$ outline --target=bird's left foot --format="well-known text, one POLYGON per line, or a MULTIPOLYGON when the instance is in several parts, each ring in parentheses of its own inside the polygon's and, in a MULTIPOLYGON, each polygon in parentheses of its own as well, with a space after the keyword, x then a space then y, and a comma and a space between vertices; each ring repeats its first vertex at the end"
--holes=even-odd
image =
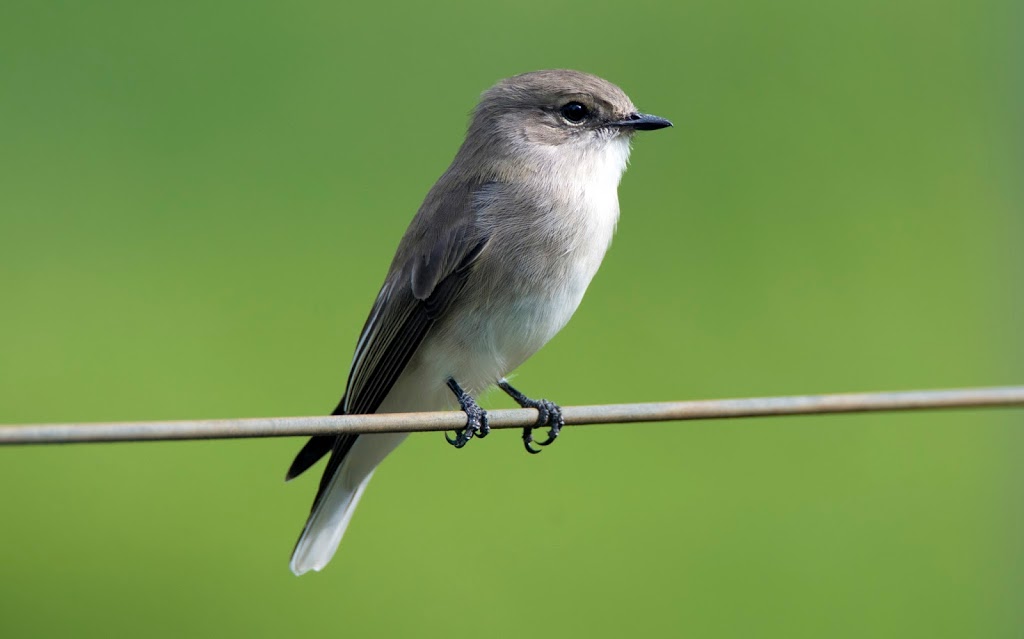
POLYGON ((526 427, 523 431, 523 442, 528 453, 535 454, 542 451, 531 446, 534 441, 532 431, 538 427, 549 427, 549 431, 545 440, 541 442, 536 442, 540 446, 548 446, 559 436, 561 428, 565 425, 560 406, 546 399, 536 400, 529 398, 509 384, 506 380, 502 379, 497 385, 523 408, 535 408, 538 412, 538 418, 536 426, 526 427))
POLYGON ((445 437, 449 444, 457 448, 462 448, 475 436, 483 439, 490 431, 487 414, 467 392, 463 390, 453 378, 449 378, 447 384, 454 394, 467 418, 465 428, 456 431, 456 438, 452 439, 445 433, 445 437))

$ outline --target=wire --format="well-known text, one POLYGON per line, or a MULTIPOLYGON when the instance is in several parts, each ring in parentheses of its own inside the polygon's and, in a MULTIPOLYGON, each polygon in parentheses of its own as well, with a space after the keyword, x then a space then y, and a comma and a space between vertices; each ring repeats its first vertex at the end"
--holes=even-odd
MULTIPOLYGON (((51 444, 216 439, 402 432, 452 431, 465 425, 465 415, 460 412, 427 412, 360 415, 102 423, 74 423, 0 426, 0 445, 51 444)), ((580 425, 795 415, 966 408, 1024 406, 1024 386, 937 390, 819 395, 694 401, 578 406, 564 407, 562 411, 566 425, 580 425)), ((488 410, 491 428, 519 428, 536 425, 537 413, 535 409, 488 410)))

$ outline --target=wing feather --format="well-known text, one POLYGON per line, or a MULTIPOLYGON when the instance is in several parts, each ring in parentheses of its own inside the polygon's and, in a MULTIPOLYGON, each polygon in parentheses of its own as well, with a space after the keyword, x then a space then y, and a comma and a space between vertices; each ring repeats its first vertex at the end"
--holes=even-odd
MULTIPOLYGON (((443 315, 462 291, 475 263, 488 243, 488 236, 476 227, 473 206, 474 189, 447 189, 447 198, 433 202, 430 195, 408 230, 385 282, 363 327, 352 362, 345 394, 333 414, 364 414, 376 412, 434 323, 443 315), (449 224, 436 224, 440 218, 449 220, 449 224), (433 207, 435 215, 425 215, 433 207), (451 211, 451 215, 439 215, 444 211, 451 211)), ((329 480, 354 442, 356 435, 313 437, 299 453, 288 472, 288 480, 299 475, 328 453, 333 453, 314 503, 315 509, 329 480)))

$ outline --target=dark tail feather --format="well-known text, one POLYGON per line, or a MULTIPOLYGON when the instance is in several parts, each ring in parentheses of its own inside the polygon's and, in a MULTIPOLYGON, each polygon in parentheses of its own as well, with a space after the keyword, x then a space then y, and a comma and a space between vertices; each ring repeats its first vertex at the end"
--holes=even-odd
MULTIPOLYGON (((285 481, 289 481, 300 475, 314 465, 334 447, 337 437, 333 435, 313 436, 299 452, 292 463, 286 475, 285 481)), ((344 396, 330 415, 344 415, 344 396)))
POLYGON ((333 435, 313 436, 299 452, 292 463, 286 475, 285 481, 289 481, 300 475, 307 470, 328 453, 332 450, 337 437, 333 435))

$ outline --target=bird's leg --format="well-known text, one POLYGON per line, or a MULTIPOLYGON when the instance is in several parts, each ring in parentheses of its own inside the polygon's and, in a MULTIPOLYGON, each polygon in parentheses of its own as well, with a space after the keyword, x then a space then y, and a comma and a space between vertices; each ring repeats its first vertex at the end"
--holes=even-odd
POLYGON ((534 400, 529 398, 509 384, 507 380, 503 379, 499 381, 498 386, 523 408, 535 408, 538 412, 538 418, 536 426, 523 428, 523 439, 526 450, 532 454, 540 453, 540 449, 535 449, 531 445, 534 441, 532 435, 532 430, 537 427, 550 427, 547 437, 543 442, 536 442, 541 446, 546 446, 554 442, 564 424, 560 406, 546 399, 534 400))
POLYGON ((483 439, 490 431, 487 414, 465 390, 461 388, 453 378, 449 378, 447 384, 456 397, 467 418, 465 428, 456 431, 456 439, 451 439, 446 433, 445 437, 448 442, 456 448, 462 448, 475 436, 483 439))

